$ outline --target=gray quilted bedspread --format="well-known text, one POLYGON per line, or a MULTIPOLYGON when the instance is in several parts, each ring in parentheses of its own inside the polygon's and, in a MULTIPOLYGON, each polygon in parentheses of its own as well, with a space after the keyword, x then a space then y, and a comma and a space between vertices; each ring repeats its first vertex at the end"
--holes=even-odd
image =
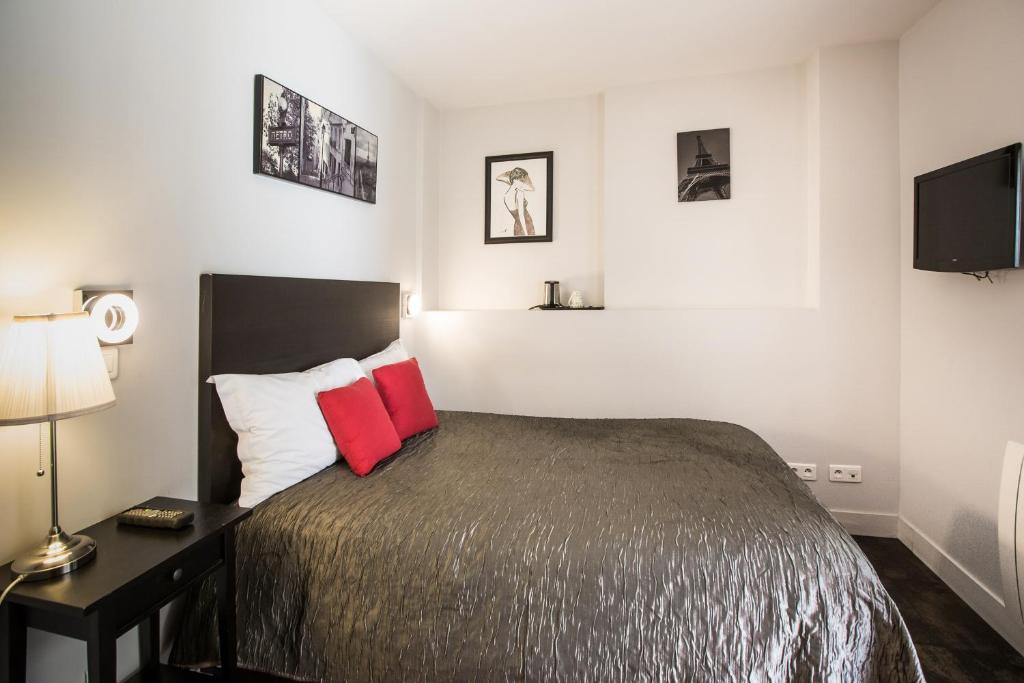
MULTIPOLYGON (((265 501, 239 529, 237 543, 238 652, 240 666, 309 681, 923 681, 915 651, 899 613, 858 546, 760 437, 737 425, 693 420, 578 420, 441 412, 439 429, 408 441, 398 454, 363 480, 340 463, 265 501)), ((186 612, 172 659, 181 664, 215 655, 213 610, 208 589, 195 597, 186 612)))

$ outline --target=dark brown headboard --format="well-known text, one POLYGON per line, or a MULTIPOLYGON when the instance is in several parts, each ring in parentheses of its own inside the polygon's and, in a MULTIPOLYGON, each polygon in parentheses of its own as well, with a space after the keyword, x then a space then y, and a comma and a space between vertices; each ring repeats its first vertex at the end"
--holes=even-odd
POLYGON ((232 275, 203 274, 200 281, 199 386, 198 415, 198 493, 199 501, 225 503, 237 500, 242 476, 236 453, 237 438, 227 422, 214 386, 205 382, 210 375, 226 373, 263 374, 302 371, 337 358, 348 357, 361 358, 380 350, 399 337, 400 286, 395 283, 232 275))

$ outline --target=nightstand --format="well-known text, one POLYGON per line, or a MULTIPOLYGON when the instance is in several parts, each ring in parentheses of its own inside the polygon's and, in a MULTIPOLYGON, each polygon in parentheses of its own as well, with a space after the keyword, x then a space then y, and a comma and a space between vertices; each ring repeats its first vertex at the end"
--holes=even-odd
MULTIPOLYGON (((140 504, 147 507, 184 509, 195 512, 194 525, 175 531, 118 525, 113 517, 81 531, 98 541, 96 559, 68 575, 46 581, 18 584, 0 608, 0 675, 7 674, 9 683, 24 683, 26 670, 26 627, 30 627, 87 641, 87 666, 89 683, 116 683, 116 638, 134 626, 139 625, 140 671, 129 681, 211 681, 210 677, 160 665, 159 609, 210 574, 216 574, 221 665, 221 680, 233 680, 236 666, 234 537, 236 525, 252 513, 246 508, 158 497, 140 504)), ((0 586, 5 586, 15 578, 7 564, 0 569, 0 586)))

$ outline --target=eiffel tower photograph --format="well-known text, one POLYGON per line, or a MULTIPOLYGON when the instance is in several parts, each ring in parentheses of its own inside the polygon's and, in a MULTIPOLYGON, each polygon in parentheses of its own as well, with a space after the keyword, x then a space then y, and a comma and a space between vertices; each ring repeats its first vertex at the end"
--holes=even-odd
POLYGON ((683 202, 726 199, 731 198, 730 167, 730 128, 706 130, 677 133, 678 195, 678 201, 683 202))

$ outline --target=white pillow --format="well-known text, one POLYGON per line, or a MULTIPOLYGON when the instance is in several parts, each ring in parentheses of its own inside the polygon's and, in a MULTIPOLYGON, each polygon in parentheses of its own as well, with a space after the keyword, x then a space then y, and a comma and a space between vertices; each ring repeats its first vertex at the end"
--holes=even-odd
POLYGON ((359 361, 359 364, 366 376, 376 385, 372 371, 377 368, 408 360, 410 356, 402 344, 401 340, 396 340, 383 350, 359 361))
POLYGON ((239 505, 250 508, 274 494, 312 475, 337 461, 339 454, 316 400, 317 393, 351 384, 364 376, 355 359, 339 359, 304 372, 266 375, 224 374, 210 377, 207 381, 215 384, 229 424, 238 435, 238 455, 244 477, 241 482, 239 505))

